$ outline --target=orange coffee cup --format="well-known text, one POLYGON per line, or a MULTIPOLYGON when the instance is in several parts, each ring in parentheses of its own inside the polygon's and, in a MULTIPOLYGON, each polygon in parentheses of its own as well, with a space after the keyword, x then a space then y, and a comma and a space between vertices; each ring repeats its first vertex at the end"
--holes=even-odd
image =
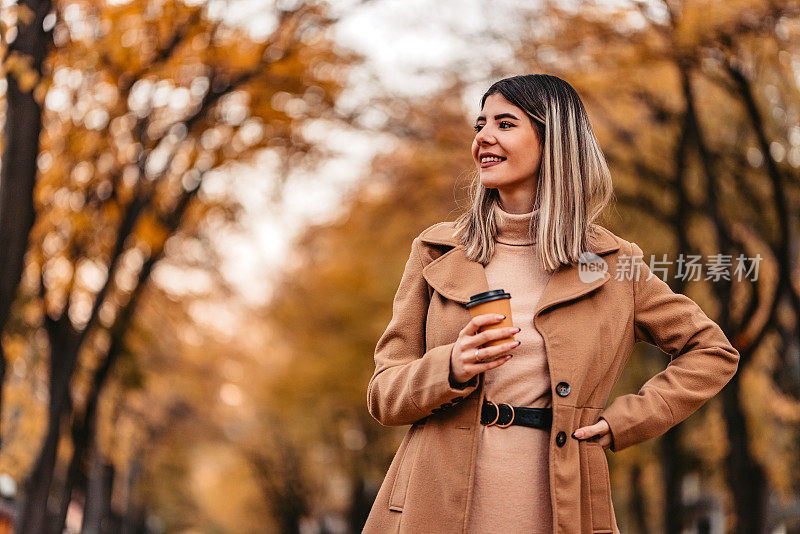
MULTIPOLYGON (((480 327, 479 332, 491 329, 513 327, 511 308, 510 303, 511 295, 502 289, 496 289, 472 295, 466 306, 469 310, 472 317, 484 314, 498 314, 503 315, 507 318, 498 323, 480 327)), ((485 343, 482 347, 494 346, 510 342, 515 340, 513 335, 485 343)))

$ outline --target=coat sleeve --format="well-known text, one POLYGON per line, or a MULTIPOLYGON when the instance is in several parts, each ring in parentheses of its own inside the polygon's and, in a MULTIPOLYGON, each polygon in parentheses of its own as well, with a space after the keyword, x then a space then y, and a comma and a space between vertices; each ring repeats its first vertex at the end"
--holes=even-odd
POLYGON ((428 285, 422 274, 423 267, 419 252, 420 240, 415 237, 400 284, 393 301, 393 315, 385 331, 379 339, 374 355, 375 371, 369 383, 367 394, 369 413, 384 426, 397 426, 411 424, 463 399, 478 386, 477 376, 465 384, 450 384, 450 357, 455 342, 432 348, 426 351, 426 334, 425 330, 429 301, 428 285))
MULTIPOLYGON (((670 355, 671 360, 665 369, 647 381, 636 394, 628 394, 616 398, 599 416, 607 421, 613 438, 611 449, 616 452, 660 435, 685 419, 721 390, 737 371, 739 354, 716 323, 709 318, 695 302, 685 295, 673 292, 667 283, 652 273, 646 263, 637 260, 639 273, 634 272, 634 308, 633 317, 635 340, 648 342, 670 355)), ((632 242, 632 255, 634 259, 642 255, 642 249, 632 242)))

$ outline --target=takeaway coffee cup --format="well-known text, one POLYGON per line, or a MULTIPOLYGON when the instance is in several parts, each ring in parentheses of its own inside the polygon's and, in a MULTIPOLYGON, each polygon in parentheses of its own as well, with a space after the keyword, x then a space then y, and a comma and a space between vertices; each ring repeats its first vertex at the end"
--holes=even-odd
MULTIPOLYGON (((472 295, 466 306, 469 310, 472 317, 484 314, 496 314, 505 315, 505 319, 498 323, 480 327, 479 332, 491 329, 513 327, 511 308, 510 303, 511 295, 502 289, 496 289, 472 295)), ((494 346, 514 341, 513 335, 507 337, 485 343, 482 347, 494 346)))

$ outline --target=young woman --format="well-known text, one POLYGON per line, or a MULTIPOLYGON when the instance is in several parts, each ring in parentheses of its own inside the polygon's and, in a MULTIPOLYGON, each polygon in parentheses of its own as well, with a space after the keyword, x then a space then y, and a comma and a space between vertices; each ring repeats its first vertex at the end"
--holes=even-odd
POLYGON ((471 153, 479 171, 473 184, 471 209, 456 221, 434 224, 415 238, 393 305, 393 316, 375 351, 375 371, 368 388, 368 410, 382 425, 412 425, 392 461, 363 532, 454 533, 617 533, 605 448, 615 452, 660 435, 686 418, 722 388, 737 371, 739 355, 719 327, 688 297, 675 293, 641 261, 642 249, 593 222, 613 195, 610 174, 579 96, 566 81, 550 75, 525 75, 493 83, 482 99, 471 153), (606 407, 608 397, 637 341, 647 341, 672 357, 665 369, 645 383, 639 392, 618 397, 606 407), (513 328, 483 329, 503 319, 488 313, 471 318, 467 305, 471 296, 494 288, 510 292, 513 328), (490 347, 485 344, 511 335, 517 340, 490 347))

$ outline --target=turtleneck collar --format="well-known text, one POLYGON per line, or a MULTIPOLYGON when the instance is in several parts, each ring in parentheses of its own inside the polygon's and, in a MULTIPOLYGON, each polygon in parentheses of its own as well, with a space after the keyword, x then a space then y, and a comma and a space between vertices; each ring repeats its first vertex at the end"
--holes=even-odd
POLYGON ((522 214, 509 213, 505 211, 497 204, 495 207, 495 220, 497 229, 496 242, 511 245, 531 245, 535 243, 535 237, 529 235, 529 227, 531 218, 535 216, 538 210, 534 210, 530 212, 522 214))

